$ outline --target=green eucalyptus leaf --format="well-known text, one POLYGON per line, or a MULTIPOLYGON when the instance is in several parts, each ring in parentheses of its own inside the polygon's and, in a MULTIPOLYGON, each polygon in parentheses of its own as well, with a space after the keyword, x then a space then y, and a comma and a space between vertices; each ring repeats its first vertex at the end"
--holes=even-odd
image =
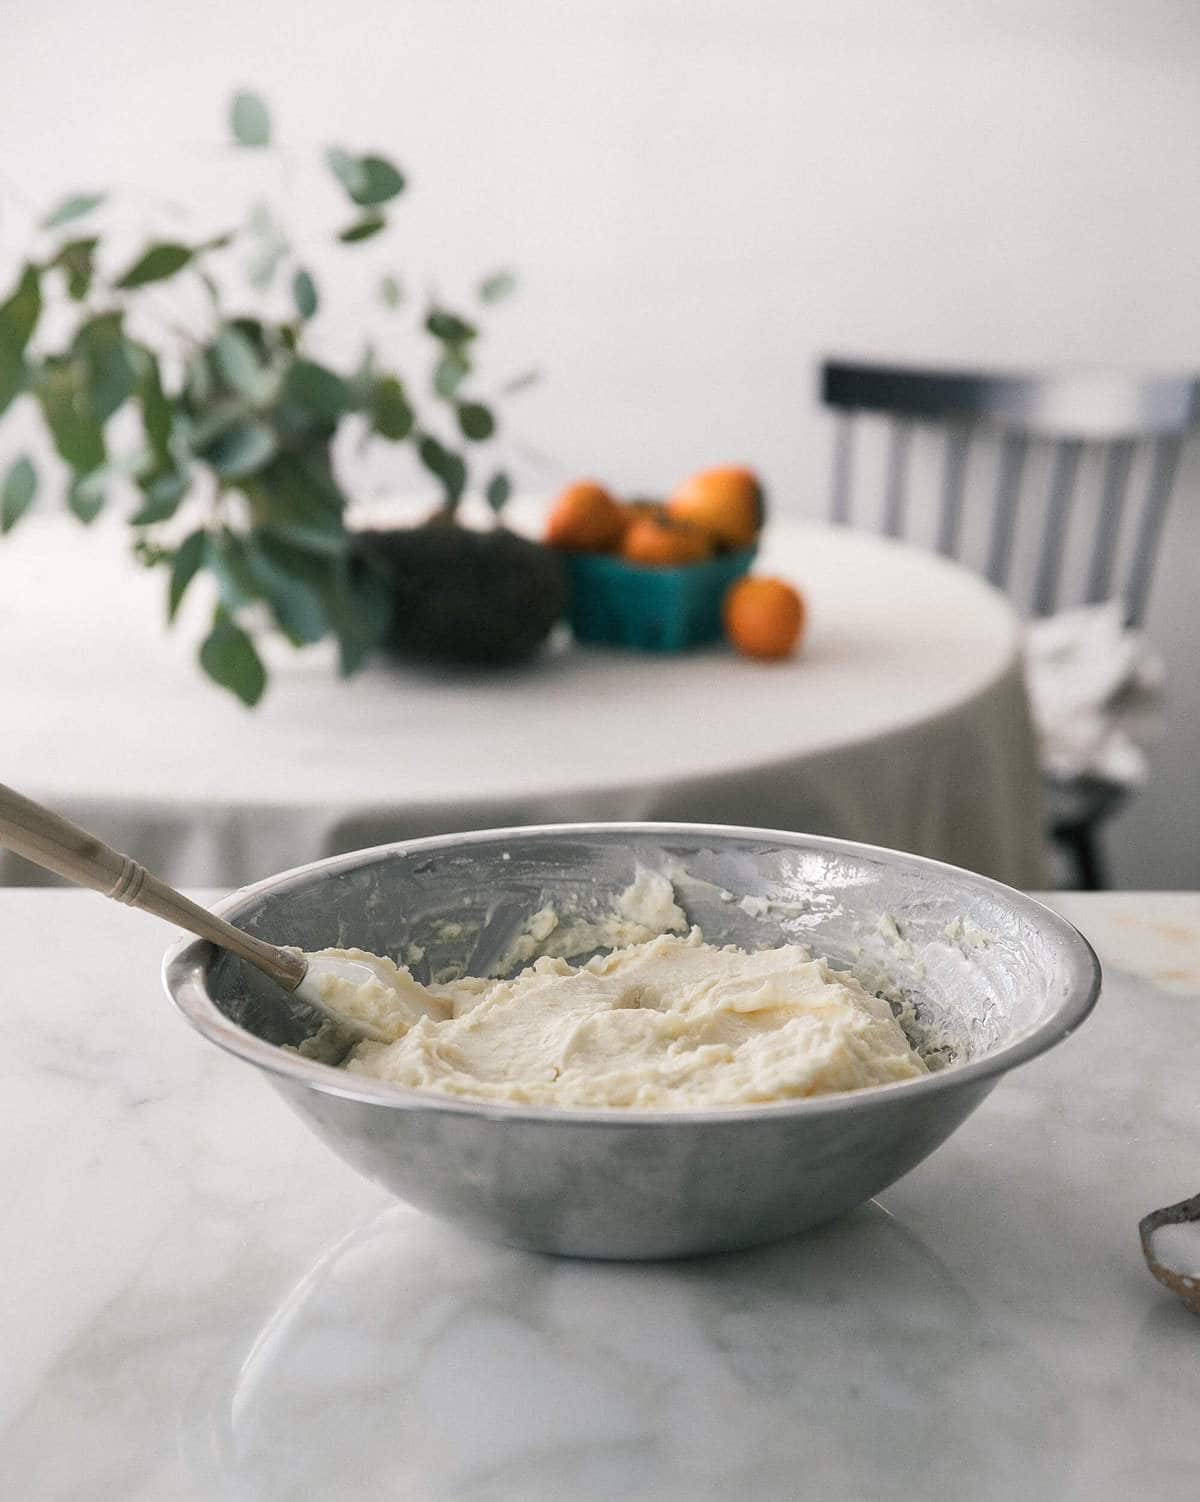
POLYGON ((359 193, 350 195, 362 206, 369 207, 388 202, 400 194, 405 186, 405 178, 392 162, 377 155, 366 155, 360 159, 364 182, 359 193))
POLYGON ((403 191, 405 184, 404 176, 388 159, 375 155, 356 156, 334 146, 326 152, 327 164, 354 203, 362 207, 374 207, 389 201, 403 191))
POLYGON ((168 592, 168 621, 173 622, 187 588, 191 581, 206 561, 208 550, 208 534, 201 528, 193 532, 186 537, 175 552, 168 592))
POLYGON ((158 466, 166 466, 171 460, 172 407, 164 392, 158 360, 152 352, 143 348, 138 351, 142 357, 138 381, 138 393, 142 410, 142 421, 147 443, 158 466))
POLYGON ((39 373, 36 390, 46 423, 60 456, 78 475, 85 475, 101 468, 105 464, 106 454, 103 430, 92 409, 86 369, 82 361, 56 357, 44 362, 39 373))
POLYGON ((378 233, 386 227, 386 219, 380 215, 367 215, 340 232, 337 238, 342 243, 356 243, 371 237, 378 233))
POLYGON ((329 147, 326 152, 326 164, 355 203, 359 201, 358 195, 366 189, 366 175, 361 160, 352 154, 339 147, 329 147))
POLYGON ((200 647, 199 660, 204 672, 219 685, 232 691, 247 707, 252 707, 260 700, 266 684, 266 673, 251 638, 231 617, 227 611, 219 607, 216 613, 212 630, 200 647))
POLYGON ((231 611, 235 611, 262 598, 262 593, 249 563, 249 549, 245 538, 227 529, 215 536, 210 536, 206 559, 207 566, 216 578, 222 604, 231 611))
POLYGON ((486 488, 486 499, 493 512, 498 513, 504 508, 511 495, 511 482, 507 474, 501 471, 493 475, 486 488))
POLYGON ((367 567, 354 567, 347 559, 338 561, 321 595, 326 617, 338 641, 341 671, 344 677, 354 673, 372 649, 380 643, 390 623, 394 606, 393 590, 387 580, 367 567))
POLYGON ((433 384, 437 394, 448 400, 452 400, 471 369, 470 362, 457 346, 449 346, 438 361, 434 371, 433 384))
POLYGON ((206 350, 195 350, 186 357, 184 369, 184 391, 191 410, 202 410, 212 398, 214 383, 213 373, 206 350))
POLYGON ((190 483, 189 476, 185 470, 170 469, 155 474, 142 482, 141 487, 144 498, 143 504, 129 519, 132 526, 143 526, 157 524, 171 519, 188 492, 190 483))
POLYGON ((466 439, 473 441, 484 441, 491 437, 495 431, 495 420, 489 408, 478 402, 464 402, 457 406, 457 416, 460 429, 466 439))
POLYGON ((131 290, 171 277, 191 263, 194 255, 193 249, 180 243, 164 242, 149 247, 115 284, 118 289, 131 290))
POLYGON ((293 300, 302 319, 310 319, 316 314, 319 304, 318 292, 314 279, 307 270, 301 269, 294 274, 292 286, 293 300))
POLYGON ((72 342, 71 353, 73 360, 82 364, 87 392, 87 402, 97 422, 104 424, 136 390, 138 381, 134 347, 124 338, 121 313, 115 312, 97 315, 80 325, 72 342))
POLYGON ((107 498, 106 487, 108 476, 107 470, 103 466, 88 474, 74 475, 68 489, 67 502, 69 508, 86 526, 93 521, 104 507, 107 498))
POLYGON ((249 477, 264 468, 277 453, 278 441, 272 428, 257 418, 240 418, 219 433, 201 450, 204 458, 224 481, 234 481, 249 477))
POLYGON ((328 629, 319 588, 313 583, 312 572, 327 573, 331 565, 328 559, 316 559, 268 535, 250 540, 246 550, 246 564, 258 587, 262 598, 269 604, 280 627, 295 646, 309 644, 320 640, 328 629))
POLYGON ((265 104, 257 94, 244 90, 236 93, 231 101, 230 116, 231 129, 236 142, 241 146, 255 148, 269 146, 271 138, 271 128, 269 112, 265 104))
POLYGON ((539 382, 543 375, 538 369, 530 369, 512 377, 501 386, 501 393, 507 395, 515 394, 532 386, 539 382))
POLYGON ((359 412, 370 412, 373 403, 378 375, 375 350, 370 344, 364 348, 358 367, 349 380, 351 410, 359 412))
POLYGON ((392 441, 400 441, 408 437, 414 425, 414 414, 399 380, 390 375, 376 381, 371 412, 372 430, 381 436, 392 441))
POLYGON ((326 459, 317 455, 290 451, 281 453, 253 482, 256 524, 261 530, 307 551, 338 556, 346 550, 347 538, 343 518, 345 501, 333 478, 326 459))
POLYGON ((41 222, 40 227, 44 230, 54 229, 74 220, 86 216, 104 203, 107 195, 103 193, 80 193, 66 196, 41 222))
POLYGON ((479 297, 485 304, 492 304, 500 301, 509 296, 516 288, 516 277, 511 271, 501 270, 484 279, 479 288, 479 297))
POLYGON ((228 326, 222 330, 213 343, 211 352, 213 365, 227 387, 255 406, 268 401, 274 391, 275 383, 273 374, 261 359, 251 339, 236 326, 228 326))
POLYGON ((30 507, 36 495, 38 479, 36 469, 27 456, 22 455, 9 467, 0 494, 0 534, 7 533, 30 507))
POLYGON ((235 398, 226 398, 212 402, 197 418, 189 420, 184 432, 189 449, 196 453, 205 453, 216 439, 254 417, 253 411, 243 400, 235 398))
POLYGON ((403 301, 403 288, 399 279, 393 274, 388 273, 382 277, 379 286, 379 297, 383 304, 390 309, 394 309, 400 306, 403 301))
POLYGON ((320 421, 335 422, 346 411, 350 403, 351 395, 346 380, 317 362, 299 358, 289 367, 284 381, 282 395, 284 400, 304 408, 320 421))
POLYGON ((26 385, 25 350, 39 319, 42 306, 41 290, 38 269, 31 264, 26 264, 14 290, 0 308, 0 414, 26 385))
POLYGON ((456 506, 466 488, 467 468, 461 456, 447 448, 433 435, 423 434, 418 442, 418 453, 421 463, 441 482, 447 505, 452 508, 456 506))
POLYGON ((94 273, 94 255, 99 242, 97 236, 72 240, 61 246, 50 265, 61 269, 65 276, 68 293, 73 300, 82 301, 90 290, 94 273))
POLYGON ((457 316, 445 310, 435 309, 428 314, 425 323, 426 330, 437 339, 445 343, 456 345, 470 341, 477 336, 476 328, 457 316))

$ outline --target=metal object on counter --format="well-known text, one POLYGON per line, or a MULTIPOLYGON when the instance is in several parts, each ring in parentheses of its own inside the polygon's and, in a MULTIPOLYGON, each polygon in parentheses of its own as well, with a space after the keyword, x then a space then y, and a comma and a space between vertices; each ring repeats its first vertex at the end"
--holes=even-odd
POLYGON ((434 973, 465 964, 498 905, 524 900, 531 915, 548 902, 583 916, 607 914, 640 867, 669 874, 686 914, 712 942, 756 949, 800 941, 915 1013, 917 1031, 929 1040, 949 1041, 955 1061, 923 1078, 852 1092, 760 1106, 689 1111, 580 1110, 473 1101, 404 1088, 345 1072, 296 1052, 311 1027, 275 986, 241 962, 200 941, 177 944, 165 957, 164 984, 183 1013, 206 1038, 260 1068, 302 1119, 345 1161, 401 1198, 480 1236, 541 1252, 636 1260, 717 1252, 771 1241, 835 1217, 879 1192, 935 1149, 986 1096, 1002 1074, 1060 1042, 1086 1018, 1099 992, 1100 964, 1076 929, 1036 901, 989 879, 930 860, 818 836, 702 825, 602 824, 533 827, 422 839, 330 858, 240 890, 215 909, 254 935, 284 937, 309 949, 351 944, 401 958, 414 953, 434 973))

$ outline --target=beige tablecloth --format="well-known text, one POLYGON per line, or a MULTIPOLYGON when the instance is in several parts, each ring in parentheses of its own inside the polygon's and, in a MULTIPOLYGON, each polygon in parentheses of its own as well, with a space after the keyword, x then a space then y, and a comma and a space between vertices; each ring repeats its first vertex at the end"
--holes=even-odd
MULTIPOLYGON (((1005 600, 973 575, 936 557, 872 536, 780 521, 771 526, 758 569, 794 579, 808 598, 811 622, 801 656, 784 664, 754 664, 720 647, 680 657, 643 656, 558 645, 535 664, 499 675, 435 674, 378 663, 348 682, 337 679, 325 648, 278 652, 267 698, 250 712, 201 677, 192 659, 206 622, 199 588, 171 634, 164 629, 163 577, 134 565, 118 528, 85 531, 59 518, 34 518, 0 544, 0 779, 55 806, 177 883, 235 885, 338 851, 400 838, 471 828, 570 820, 688 820, 809 830, 916 851, 1028 886, 1040 879, 1041 817, 1036 756, 1021 676, 1019 623, 1005 600)), ((23 885, 39 879, 27 865, 0 852, 0 882, 23 885)))

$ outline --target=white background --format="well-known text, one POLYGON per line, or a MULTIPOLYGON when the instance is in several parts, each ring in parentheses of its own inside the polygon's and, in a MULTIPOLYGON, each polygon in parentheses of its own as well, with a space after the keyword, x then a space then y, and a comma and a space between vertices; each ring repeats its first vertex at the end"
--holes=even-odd
MULTIPOLYGON (((452 299, 498 264, 520 269, 522 294, 491 317, 494 374, 540 365, 546 380, 513 403, 504 454, 530 491, 591 471, 626 489, 658 490, 705 463, 742 458, 762 469, 779 511, 818 517, 826 505, 830 431, 813 398, 813 366, 829 350, 944 362, 1093 363, 1184 369, 1200 366, 1200 305, 1195 268, 1200 235, 1200 9, 1181 0, 870 4, 758 0, 343 0, 333 3, 7 0, 0 9, 0 55, 4 60, 1 246, 6 276, 32 211, 65 190, 118 183, 149 195, 116 228, 130 237, 177 222, 151 202, 156 193, 199 203, 214 224, 274 180, 271 164, 222 150, 224 100, 236 85, 256 86, 269 100, 289 146, 286 191, 292 222, 329 294, 317 335, 330 352, 353 350, 366 327, 416 375, 401 321, 375 312, 367 291, 378 272, 395 266, 419 299, 432 279, 452 299), (391 241, 330 256, 319 227, 347 222, 336 193, 306 161, 325 140, 391 151, 412 180, 391 241)), ((1193 450, 1180 481, 1151 612, 1151 628, 1169 657, 1173 694, 1171 734, 1157 753, 1154 784, 1110 832, 1112 859, 1123 885, 1196 886, 1200 877, 1196 568, 1200 550, 1200 470, 1193 450)), ((385 459, 361 470, 364 492, 400 483, 385 459)), ((0 461, 19 440, 0 429, 0 461)))

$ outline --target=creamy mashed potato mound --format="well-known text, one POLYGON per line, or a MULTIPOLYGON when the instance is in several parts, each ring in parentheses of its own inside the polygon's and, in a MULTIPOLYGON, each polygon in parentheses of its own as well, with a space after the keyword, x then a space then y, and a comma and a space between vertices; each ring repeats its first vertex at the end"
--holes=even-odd
POLYGON ((562 956, 543 955, 512 979, 467 978, 421 986, 404 967, 357 950, 329 950, 324 953, 370 962, 379 980, 362 987, 331 979, 326 998, 341 1011, 382 1027, 394 1041, 357 1043, 345 1064, 347 1070, 407 1087, 469 1098, 565 1107, 680 1109, 764 1104, 910 1079, 928 1072, 885 1002, 799 944, 754 952, 706 944, 698 927, 683 935, 666 933, 574 965, 562 956))

